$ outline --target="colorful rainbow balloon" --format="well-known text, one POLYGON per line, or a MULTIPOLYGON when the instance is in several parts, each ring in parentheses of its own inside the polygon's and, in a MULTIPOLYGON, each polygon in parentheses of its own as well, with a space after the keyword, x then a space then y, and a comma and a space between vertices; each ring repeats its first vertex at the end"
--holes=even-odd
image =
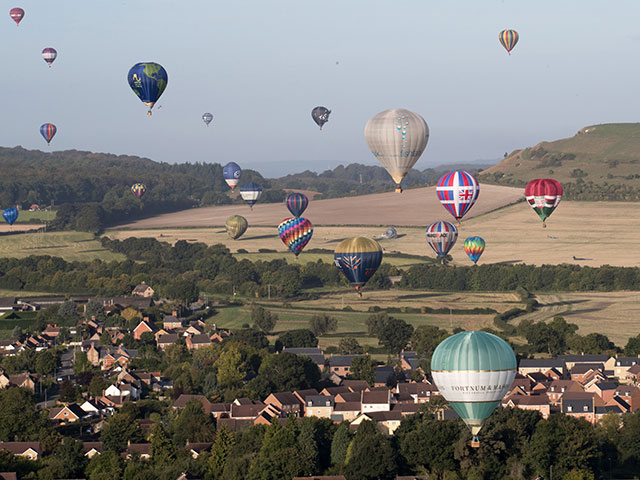
POLYGON ((48 146, 53 138, 56 134, 57 132, 57 128, 54 124, 50 123, 44 123, 40 128, 40 132, 43 137, 47 142, 48 146))
POLYGON ((516 30, 507 29, 500 32, 499 36, 499 40, 502 45, 507 51, 510 55, 511 50, 515 47, 519 39, 519 35, 516 30))
POLYGON ((296 217, 300 217, 307 207, 309 202, 309 200, 307 196, 301 193, 294 192, 288 195, 285 200, 288 210, 296 217))
POLYGON ((311 239, 313 232, 313 227, 311 223, 308 219, 300 217, 295 218, 291 217, 286 219, 279 224, 278 229, 279 235, 283 242, 297 257, 302 251, 311 239))
POLYGON ((144 184, 140 183, 136 183, 131 186, 131 191, 137 198, 141 198, 145 193, 146 191, 146 187, 144 184))
POLYGON ((465 240, 464 244, 464 248, 465 252, 474 263, 476 264, 485 249, 485 243, 484 239, 478 236, 469 237, 465 240))

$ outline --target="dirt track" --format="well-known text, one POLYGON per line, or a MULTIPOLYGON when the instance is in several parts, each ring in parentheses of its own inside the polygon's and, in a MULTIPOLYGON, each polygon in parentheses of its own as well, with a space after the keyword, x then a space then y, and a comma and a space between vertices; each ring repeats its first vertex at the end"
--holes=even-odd
MULTIPOLYGON (((435 187, 408 190, 400 195, 392 192, 354 197, 311 201, 304 215, 315 225, 372 225, 425 226, 438 220, 454 221, 450 214, 442 207, 436 196, 435 187)), ((136 229, 186 227, 223 226, 228 217, 235 214, 244 216, 251 226, 273 226, 278 224, 284 219, 291 216, 284 204, 263 204, 257 203, 252 210, 247 205, 237 205, 199 208, 162 215, 114 227, 118 229, 136 229)), ((464 220, 486 213, 515 202, 523 196, 523 190, 519 188, 489 185, 482 185, 478 200, 464 220)))

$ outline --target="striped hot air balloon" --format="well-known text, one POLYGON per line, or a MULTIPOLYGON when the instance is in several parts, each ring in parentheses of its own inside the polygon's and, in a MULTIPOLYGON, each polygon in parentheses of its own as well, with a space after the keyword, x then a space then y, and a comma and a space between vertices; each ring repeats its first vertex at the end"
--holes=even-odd
POLYGON ((309 200, 307 196, 301 193, 294 192, 290 194, 286 197, 286 204, 289 211, 296 217, 300 217, 307 207, 309 202, 309 200))
POLYGON ((262 187, 254 182, 250 182, 243 185, 240 189, 240 195, 245 202, 252 208, 253 206, 258 200, 262 194, 262 187))
POLYGON ((146 187, 144 184, 140 183, 136 183, 131 186, 131 191, 137 198, 141 198, 145 193, 146 191, 146 187))
POLYGON ((485 421, 499 404, 511 386, 516 374, 517 362, 513 351, 509 344, 497 336, 481 331, 465 331, 449 337, 437 346, 431 358, 431 370, 433 379, 440 392, 471 430, 473 447, 479 447, 478 434, 485 421))
POLYGON ((42 50, 42 56, 45 61, 48 65, 50 67, 57 57, 57 51, 53 48, 49 47, 42 50))
POLYGON ((426 240, 439 258, 444 262, 444 258, 455 244, 458 236, 458 231, 454 225, 445 221, 438 221, 429 225, 426 230, 426 240))
POLYGON ((372 239, 364 237, 353 237, 346 239, 339 243, 334 252, 334 260, 335 264, 356 289, 358 296, 362 296, 361 289, 369 279, 377 270, 382 260, 383 254, 382 249, 378 243, 372 239))
POLYGON ((293 217, 283 220, 278 227, 278 233, 283 242, 295 255, 297 257, 302 251, 311 239, 313 232, 313 227, 311 223, 308 219, 300 217, 293 217))
POLYGON ((440 178, 437 184, 436 191, 438 197, 441 203, 454 217, 459 222, 464 215, 468 212, 475 203, 479 195, 479 185, 474 176, 462 170, 458 170, 448 173, 440 178))
POLYGON ((15 22, 18 27, 19 25, 25 14, 25 11, 21 8, 15 7, 17 8, 12 8, 10 11, 10 15, 11 19, 15 22))
POLYGON ((464 248, 465 252, 472 261, 476 264, 485 249, 485 243, 484 238, 477 236, 466 238, 464 242, 464 248))
POLYGON ((47 142, 48 146, 50 143, 54 136, 56 135, 57 129, 55 125, 51 123, 44 123, 40 128, 40 132, 43 137, 47 142))
POLYGON ((556 208, 560 202, 562 197, 563 191, 562 185, 557 181, 553 179, 536 179, 529 182, 525 189, 525 196, 527 201, 541 219, 543 223, 543 228, 546 227, 546 220, 556 208))
POLYGON ((499 40, 502 45, 510 55, 511 50, 515 47, 519 39, 519 34, 514 30, 510 29, 506 29, 501 31, 499 35, 499 40))
POLYGON ((238 215, 234 215, 229 217, 226 221, 225 226, 226 231, 232 239, 236 240, 242 236, 246 231, 248 227, 248 221, 243 217, 238 215))

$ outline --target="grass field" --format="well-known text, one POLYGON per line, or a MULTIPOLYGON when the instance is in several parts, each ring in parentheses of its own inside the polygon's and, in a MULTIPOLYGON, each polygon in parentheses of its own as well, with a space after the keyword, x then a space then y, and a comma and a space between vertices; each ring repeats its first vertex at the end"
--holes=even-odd
POLYGON ((16 223, 24 223, 28 222, 32 220, 38 220, 44 222, 49 222, 55 219, 56 215, 56 211, 49 210, 47 211, 33 211, 23 210, 19 212, 18 221, 17 219, 16 223))
POLYGON ((111 252, 103 248, 99 241, 95 239, 93 234, 78 232, 41 232, 39 233, 19 233, 8 234, 0 237, 0 257, 8 257, 21 258, 33 255, 47 255, 61 257, 68 261, 90 261, 97 258, 105 261, 124 260, 124 255, 111 252))

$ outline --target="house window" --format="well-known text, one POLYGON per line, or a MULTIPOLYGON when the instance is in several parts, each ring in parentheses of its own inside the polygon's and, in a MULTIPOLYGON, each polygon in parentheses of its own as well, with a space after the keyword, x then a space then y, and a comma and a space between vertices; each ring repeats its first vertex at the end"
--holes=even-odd
POLYGON ((589 406, 585 405, 584 404, 583 409, 586 413, 588 411, 588 407, 589 406))
POLYGON ((571 405, 569 405, 568 407, 567 405, 567 410, 568 412, 572 412, 573 410, 571 405))

